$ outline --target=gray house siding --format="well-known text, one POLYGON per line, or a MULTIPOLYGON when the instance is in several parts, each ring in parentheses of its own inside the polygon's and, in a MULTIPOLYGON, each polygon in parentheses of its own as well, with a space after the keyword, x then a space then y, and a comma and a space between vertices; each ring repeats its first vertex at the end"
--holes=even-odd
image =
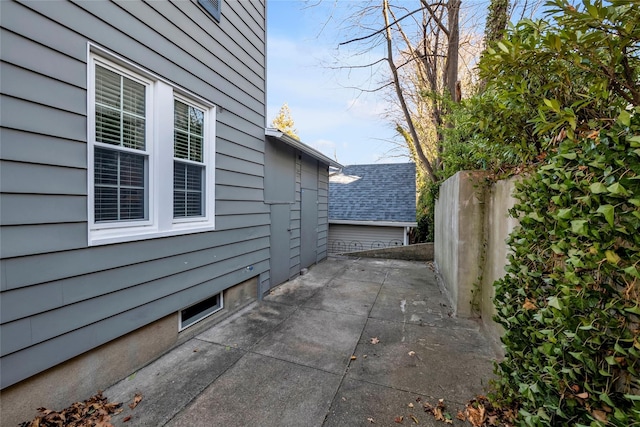
POLYGON ((271 168, 265 172, 265 202, 270 204, 272 217, 270 243, 271 251, 271 265, 269 281, 261 287, 264 291, 300 274, 300 270, 327 257, 326 242, 328 223, 328 165, 274 138, 268 137, 265 156, 269 164, 279 164, 279 168, 271 168), (303 207, 306 193, 315 195, 312 201, 303 207), (288 247, 288 254, 278 253, 282 247, 288 247), (311 221, 303 221, 303 209, 311 221), (281 217, 288 214, 287 218, 281 217))
POLYGON ((217 23, 194 1, 117 2, 0 2, 1 29, 0 176, 0 284, 1 388, 4 388, 250 278, 269 272, 269 211, 264 202, 265 50, 265 1, 224 1, 221 23, 217 23), (92 247, 87 247, 87 46, 89 41, 217 105, 215 173, 215 207, 216 231, 92 247))
POLYGON ((328 172, 328 168, 320 168, 318 171, 318 222, 317 261, 320 261, 326 258, 328 253, 327 243, 328 237, 328 206, 329 194, 328 189, 329 183, 328 172))

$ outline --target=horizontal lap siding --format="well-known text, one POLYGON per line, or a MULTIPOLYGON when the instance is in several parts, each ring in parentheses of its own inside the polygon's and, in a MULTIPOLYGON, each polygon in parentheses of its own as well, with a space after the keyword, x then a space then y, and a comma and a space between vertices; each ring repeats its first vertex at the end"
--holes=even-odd
POLYGON ((0 266, 0 319, 2 388, 19 381, 268 270, 269 213, 263 202, 265 99, 265 38, 264 1, 224 2, 219 25, 194 1, 108 2, 1 2, 0 65, 1 90, 0 219, 2 238, 0 266), (88 40, 217 105, 216 146, 216 231, 87 248, 86 84, 88 40))
POLYGON ((328 230, 328 245, 327 249, 329 253, 336 253, 353 251, 374 249, 382 246, 386 247, 395 246, 394 243, 400 243, 402 246, 404 239, 404 227, 375 226, 353 225, 330 224, 328 230))

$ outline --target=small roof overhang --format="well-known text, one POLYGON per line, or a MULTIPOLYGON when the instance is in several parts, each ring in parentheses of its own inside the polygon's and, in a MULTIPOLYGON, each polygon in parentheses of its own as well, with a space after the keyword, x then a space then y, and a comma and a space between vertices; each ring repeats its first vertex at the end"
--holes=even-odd
POLYGON ((292 147, 324 163, 337 168, 343 168, 343 165, 335 161, 309 146, 283 132, 274 128, 265 128, 265 135, 276 139, 283 143, 292 147))
POLYGON ((329 219, 328 222, 330 224, 355 225, 380 226, 405 227, 417 227, 417 222, 411 222, 389 221, 378 221, 366 220, 362 221, 354 220, 335 220, 329 219))

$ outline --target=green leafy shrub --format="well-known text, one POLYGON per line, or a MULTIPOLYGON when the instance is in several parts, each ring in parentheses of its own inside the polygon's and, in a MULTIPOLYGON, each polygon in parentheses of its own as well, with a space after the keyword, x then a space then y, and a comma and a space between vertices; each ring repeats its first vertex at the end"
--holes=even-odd
POLYGON ((516 403, 520 408, 520 421, 525 425, 614 425, 627 427, 640 425, 640 106, 630 111, 623 110, 614 126, 573 139, 567 138, 560 143, 557 153, 531 177, 517 185, 517 203, 512 214, 520 219, 520 224, 511 235, 509 241, 511 252, 507 275, 496 283, 496 320, 505 327, 506 358, 497 366, 499 399, 508 404, 516 403))
POLYGON ((485 90, 452 109, 447 121, 456 125, 445 132, 442 179, 468 168, 492 170, 494 178, 525 170, 527 178, 517 185, 517 204, 512 213, 522 221, 510 237, 510 263, 506 277, 496 283, 496 320, 505 327, 505 360, 495 366, 498 377, 494 402, 519 409, 518 424, 530 426, 640 426, 640 130, 640 9, 636 0, 584 1, 580 7, 565 0, 548 1, 549 21, 523 21, 510 29, 504 39, 489 46, 479 65, 485 90))

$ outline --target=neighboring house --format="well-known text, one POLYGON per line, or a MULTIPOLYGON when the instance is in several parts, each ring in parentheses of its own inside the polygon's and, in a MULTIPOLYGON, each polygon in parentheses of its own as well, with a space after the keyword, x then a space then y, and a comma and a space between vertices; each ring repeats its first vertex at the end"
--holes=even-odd
POLYGON ((414 163, 395 163, 391 164, 352 165, 330 174, 329 191, 330 195, 329 212, 329 253, 341 253, 405 245, 409 244, 408 234, 411 227, 416 227, 416 172, 414 163))
POLYGON ((270 284, 264 286, 264 291, 299 274, 301 270, 327 257, 328 217, 328 176, 329 166, 341 167, 341 165, 294 138, 276 129, 267 129, 267 141, 265 149, 265 164, 272 166, 265 169, 265 202, 270 206, 271 222, 270 244, 271 256, 270 284))
POLYGON ((1 36, 0 210, 0 379, 2 420, 9 425, 41 406, 58 408, 91 395, 131 373, 213 321, 258 298, 272 286, 298 274, 300 269, 326 257, 328 158, 298 142, 271 130, 268 144, 265 135, 266 0, 235 1, 213 0, 167 1, 56 1, 24 2, 0 1, 1 36), (276 254, 275 247, 288 245, 288 250, 276 254))

